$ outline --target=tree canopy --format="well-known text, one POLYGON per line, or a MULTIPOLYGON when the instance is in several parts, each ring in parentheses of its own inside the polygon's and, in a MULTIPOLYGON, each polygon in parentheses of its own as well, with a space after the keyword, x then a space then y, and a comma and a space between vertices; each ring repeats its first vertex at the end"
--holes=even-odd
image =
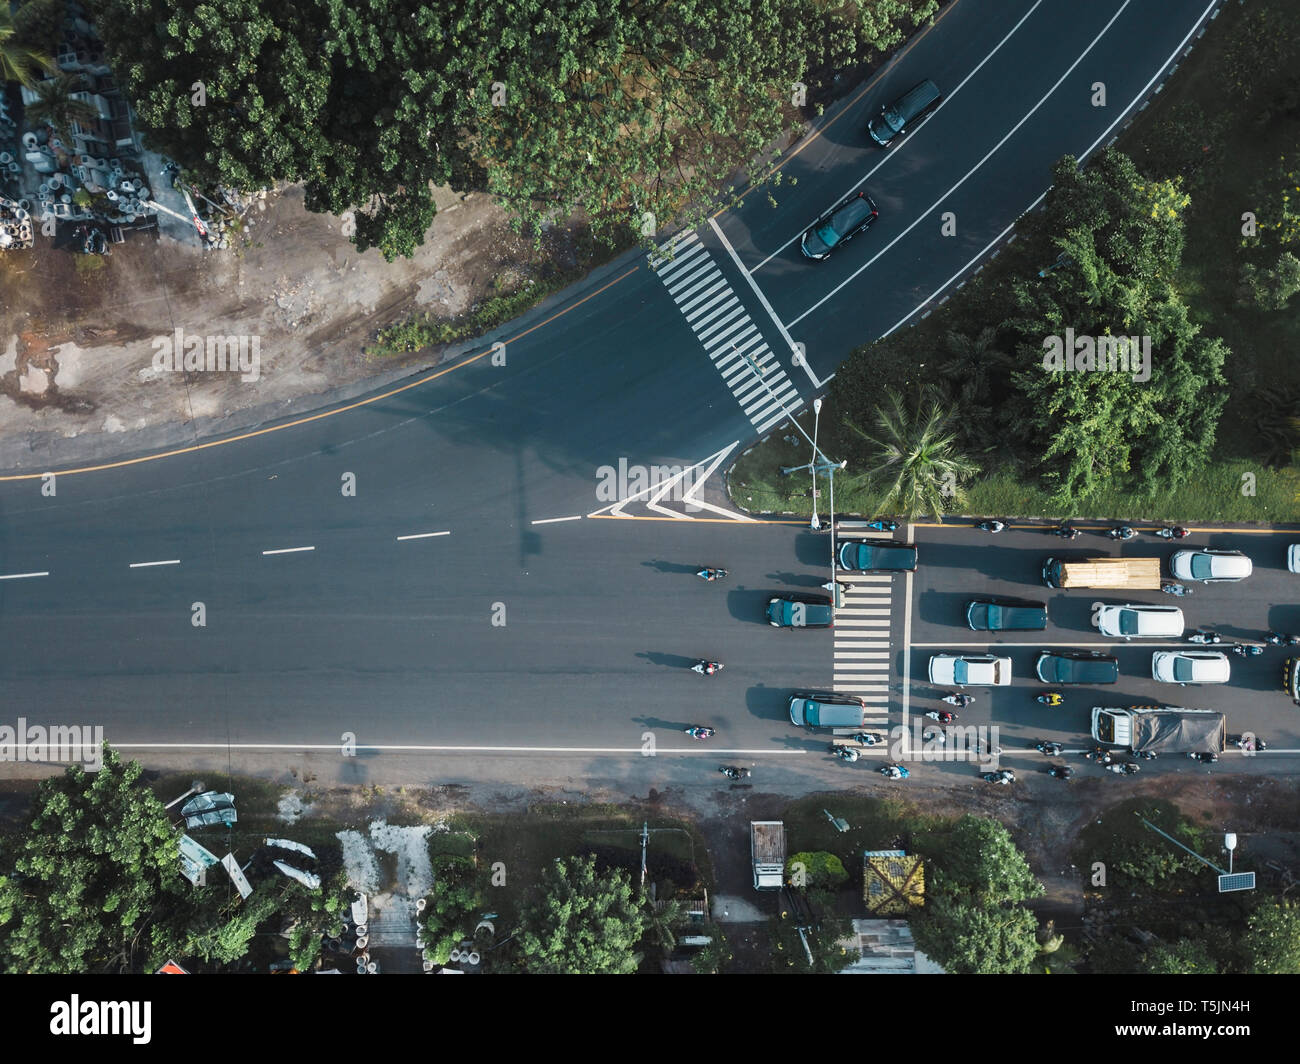
POLYGON ((312 211, 357 211, 354 239, 359 249, 376 246, 391 260, 420 246, 435 211, 429 183, 489 191, 501 197, 522 229, 536 234, 548 220, 581 208, 600 239, 653 231, 714 194, 718 186, 794 122, 809 63, 845 63, 891 46, 937 9, 936 0, 892 0, 871 5, 844 5, 815 0, 515 0, 370 0, 362 6, 339 0, 175 0, 161 19, 152 0, 97 0, 96 21, 151 144, 201 179, 244 189, 280 180, 306 182, 306 203, 312 211))
POLYGON ((532 974, 632 974, 640 961, 635 951, 647 924, 626 873, 616 869, 599 876, 591 856, 556 860, 544 870, 538 897, 522 912, 515 956, 523 969, 532 974))

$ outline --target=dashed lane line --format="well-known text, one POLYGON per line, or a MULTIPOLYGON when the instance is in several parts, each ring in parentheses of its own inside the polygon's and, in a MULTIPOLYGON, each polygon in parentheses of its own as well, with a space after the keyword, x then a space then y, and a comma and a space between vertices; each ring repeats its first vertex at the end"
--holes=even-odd
POLYGON ((450 535, 450 531, 438 531, 415 534, 410 534, 396 537, 397 541, 405 541, 432 538, 450 535))
POLYGON ((270 550, 265 550, 260 553, 264 556, 287 554, 305 552, 310 552, 315 550, 315 546, 303 546, 305 547, 286 548, 270 550))
POLYGON ((25 579, 39 577, 44 577, 49 575, 49 571, 43 571, 39 572, 33 572, 13 574, 8 574, 0 575, 0 580, 6 580, 25 579))
POLYGON ((180 559, 172 559, 170 560, 163 560, 143 562, 130 563, 129 568, 134 569, 176 565, 180 565, 180 559))

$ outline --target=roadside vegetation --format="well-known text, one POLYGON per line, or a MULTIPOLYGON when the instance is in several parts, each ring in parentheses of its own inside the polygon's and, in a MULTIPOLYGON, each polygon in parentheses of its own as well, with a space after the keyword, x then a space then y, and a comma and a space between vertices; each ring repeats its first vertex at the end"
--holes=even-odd
MULTIPOLYGON (((849 461, 835 485, 837 511, 921 515, 949 513, 1274 522, 1300 519, 1300 386, 1293 367, 1300 326, 1294 298, 1300 287, 1300 74, 1288 59, 1300 46, 1300 9, 1276 2, 1228 10, 1121 141, 1079 170, 1074 159, 1061 159, 1042 209, 1022 220, 1014 243, 942 307, 915 324, 855 351, 839 369, 822 412, 820 448, 834 461, 849 461), (1114 337, 1150 338, 1150 362, 1129 356, 1127 372, 1050 363, 1052 338, 1090 337, 1099 358, 1114 337)), ((738 461, 731 474, 732 496, 748 510, 810 512, 810 485, 800 478, 781 478, 778 467, 807 463, 806 447, 775 438, 738 461)))
POLYGON ((938 10, 938 0, 881 0, 868 6, 828 4, 818 0, 700 0, 592 5, 581 0, 527 0, 507 5, 488 0, 377 0, 360 8, 335 0, 179 0, 161 22, 153 0, 96 0, 94 17, 151 146, 179 161, 197 180, 246 190, 282 181, 305 181, 309 210, 355 213, 355 246, 379 249, 390 261, 419 247, 436 212, 429 184, 492 193, 508 206, 521 230, 537 235, 551 221, 581 209, 600 241, 653 233, 699 201, 713 201, 716 191, 828 93, 838 73, 896 45, 938 10))
MULTIPOLYGON (((1215 974, 1300 974, 1300 904, 1260 873, 1255 890, 1221 894, 1215 891, 1215 873, 1142 824, 1141 816, 1213 862, 1222 856, 1221 834, 1195 826, 1170 802, 1136 799, 1111 807, 1082 832, 1073 859, 1085 876, 1084 952, 1089 970, 1096 973, 1215 974)), ((1237 871, 1253 870, 1253 864, 1238 862, 1237 871)))

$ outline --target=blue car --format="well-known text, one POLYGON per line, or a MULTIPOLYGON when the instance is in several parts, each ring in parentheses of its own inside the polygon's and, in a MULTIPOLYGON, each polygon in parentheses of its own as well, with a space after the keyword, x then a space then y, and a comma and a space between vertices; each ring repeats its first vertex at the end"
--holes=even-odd
POLYGON ((800 246, 804 256, 819 261, 828 258, 833 251, 875 223, 879 213, 876 204, 863 190, 850 195, 817 219, 804 234, 800 246))

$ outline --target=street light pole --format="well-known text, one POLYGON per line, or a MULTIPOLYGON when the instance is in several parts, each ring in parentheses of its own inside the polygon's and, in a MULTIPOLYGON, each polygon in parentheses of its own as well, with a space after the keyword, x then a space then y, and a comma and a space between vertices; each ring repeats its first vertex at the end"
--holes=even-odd
MULTIPOLYGON (((813 404, 815 418, 813 439, 812 443, 814 459, 811 470, 813 491, 812 498, 812 512, 811 527, 815 532, 820 529, 817 501, 816 471, 816 459, 818 454, 817 441, 819 425, 819 418, 822 402, 821 398, 815 398, 813 404)), ((833 525, 833 511, 831 517, 833 525)))

